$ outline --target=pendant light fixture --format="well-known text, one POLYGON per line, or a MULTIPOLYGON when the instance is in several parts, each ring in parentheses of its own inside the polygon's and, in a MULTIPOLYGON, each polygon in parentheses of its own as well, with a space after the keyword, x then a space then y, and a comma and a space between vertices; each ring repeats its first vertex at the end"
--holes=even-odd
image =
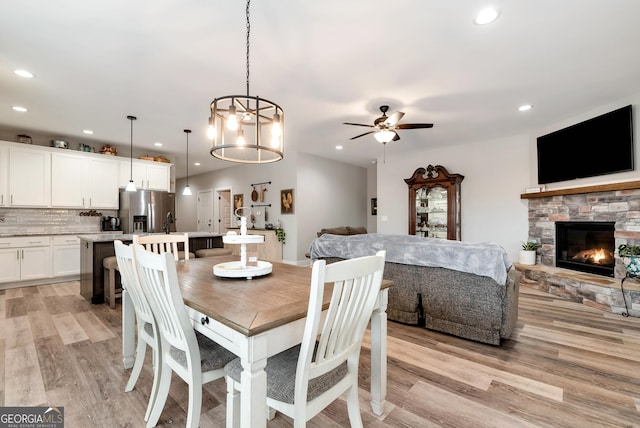
POLYGON ((127 118, 130 122, 131 133, 130 138, 130 179, 128 185, 127 185, 125 190, 129 192, 136 192, 137 190, 134 182, 132 176, 132 169, 133 159, 132 155, 133 141, 133 121, 138 119, 134 116, 129 115, 127 118))
POLYGON ((284 113, 281 107, 275 103, 257 96, 250 96, 249 86, 250 68, 250 0, 246 1, 246 95, 232 95, 215 98, 210 105, 209 127, 207 133, 212 142, 211 155, 219 159, 233 162, 255 164, 275 162, 283 159, 284 137, 283 133, 284 125, 284 113))
POLYGON ((184 189, 182 194, 186 196, 191 196, 192 192, 190 188, 188 183, 189 175, 188 169, 189 167, 189 160, 188 156, 189 152, 189 143, 188 145, 189 137, 189 133, 191 133, 191 129, 185 129, 184 132, 186 135, 186 185, 184 189))

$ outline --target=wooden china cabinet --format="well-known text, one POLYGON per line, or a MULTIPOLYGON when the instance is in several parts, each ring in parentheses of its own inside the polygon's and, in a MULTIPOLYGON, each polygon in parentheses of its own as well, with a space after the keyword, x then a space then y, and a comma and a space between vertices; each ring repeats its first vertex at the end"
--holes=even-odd
POLYGON ((457 174, 450 174, 442 165, 430 166, 426 168, 417 168, 411 177, 404 180, 407 184, 409 189, 409 235, 455 240, 461 240, 461 204, 460 187, 464 176, 457 174))

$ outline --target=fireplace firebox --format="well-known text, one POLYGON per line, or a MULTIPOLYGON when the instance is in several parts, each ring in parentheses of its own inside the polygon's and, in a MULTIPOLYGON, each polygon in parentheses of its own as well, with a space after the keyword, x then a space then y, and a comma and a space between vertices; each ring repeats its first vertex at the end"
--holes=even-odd
POLYGON ((610 277, 614 277, 615 258, 614 260, 615 242, 614 234, 615 222, 571 222, 556 222, 556 266, 563 268, 584 272, 597 274, 610 277))

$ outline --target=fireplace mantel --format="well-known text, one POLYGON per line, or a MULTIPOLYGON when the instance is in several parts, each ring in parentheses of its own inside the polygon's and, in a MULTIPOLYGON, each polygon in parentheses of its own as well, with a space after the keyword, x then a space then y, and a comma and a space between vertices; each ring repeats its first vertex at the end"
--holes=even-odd
POLYGON ((520 199, 532 199, 556 196, 581 194, 612 191, 640 189, 640 181, 631 181, 629 182, 615 183, 572 188, 553 190, 541 192, 520 194, 520 199))

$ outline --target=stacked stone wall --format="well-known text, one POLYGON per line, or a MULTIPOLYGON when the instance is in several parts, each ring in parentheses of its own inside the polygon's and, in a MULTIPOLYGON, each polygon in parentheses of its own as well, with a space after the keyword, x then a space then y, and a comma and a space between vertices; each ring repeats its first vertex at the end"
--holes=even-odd
MULTIPOLYGON (((555 221, 600 221, 615 222, 615 249, 622 244, 640 245, 640 189, 631 190, 609 191, 583 194, 555 196, 529 199, 529 239, 535 239, 542 243, 542 247, 538 251, 538 262, 547 266, 555 266, 555 221)), ((616 256, 615 278, 624 278, 626 271, 620 259, 616 256)))

